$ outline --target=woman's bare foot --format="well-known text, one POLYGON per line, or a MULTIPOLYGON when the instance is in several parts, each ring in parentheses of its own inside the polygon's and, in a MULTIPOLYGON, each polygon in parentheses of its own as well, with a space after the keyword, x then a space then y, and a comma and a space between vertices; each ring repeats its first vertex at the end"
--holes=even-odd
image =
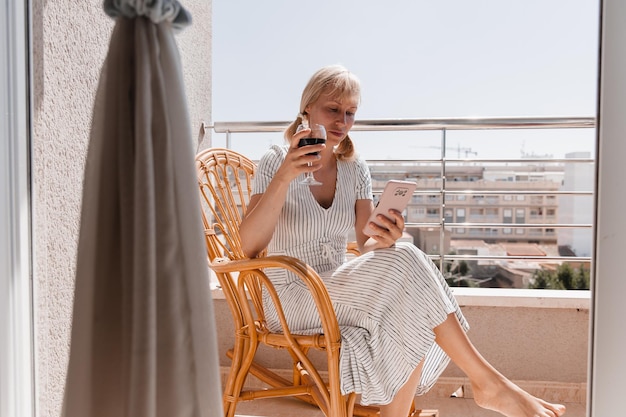
POLYGON ((476 404, 484 408, 498 412, 508 417, 560 417, 565 413, 566 409, 564 405, 549 403, 541 399, 535 397, 523 390, 504 377, 502 377, 485 387, 480 387, 473 385, 474 397, 476 404))
POLYGON ((565 406, 558 404, 552 404, 531 395, 514 384, 500 373, 490 364, 486 361, 473 345, 457 319, 455 314, 451 312, 446 320, 434 329, 437 343, 470 379, 474 393, 475 402, 480 406, 500 413, 508 417, 561 417, 565 412, 565 406))

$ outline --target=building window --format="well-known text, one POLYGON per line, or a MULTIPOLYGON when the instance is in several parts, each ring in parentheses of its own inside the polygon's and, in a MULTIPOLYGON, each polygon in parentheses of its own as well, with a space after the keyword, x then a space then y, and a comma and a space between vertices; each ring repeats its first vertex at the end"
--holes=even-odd
POLYGON ((513 223, 513 218, 512 209, 505 208, 504 210, 503 208, 503 223, 513 223))
POLYGON ((440 202, 440 196, 438 195, 428 195, 428 201, 427 199, 428 204, 439 204, 440 202))
POLYGON ((536 208, 531 208, 529 212, 529 215, 531 219, 536 219, 543 218, 543 209, 540 207, 534 207, 536 208))
POLYGON ((521 224, 525 223, 525 209, 522 209, 518 208, 517 210, 516 208, 516 212, 515 216, 516 216, 515 222, 519 224, 521 224))
POLYGON ((426 211, 426 217, 431 218, 438 218, 439 216, 439 208, 427 208, 426 211))
POLYGON ((465 222, 466 221, 465 214, 465 209, 463 208, 457 208, 456 211, 456 222, 461 223, 465 222))
POLYGON ((485 215, 487 219, 497 219, 499 215, 499 209, 497 208, 486 208, 485 211, 485 215))
POLYGON ((475 204, 485 204, 485 199, 483 195, 474 195, 473 197, 472 195, 472 200, 473 200, 475 204))
POLYGON ((425 215, 426 209, 423 207, 417 207, 415 208, 411 208, 409 212, 410 214, 410 218, 415 219, 420 219, 425 217, 425 215))
POLYGON ((484 214, 484 210, 481 208, 470 208, 469 211, 469 215, 470 219, 476 220, 480 220, 483 218, 484 214))

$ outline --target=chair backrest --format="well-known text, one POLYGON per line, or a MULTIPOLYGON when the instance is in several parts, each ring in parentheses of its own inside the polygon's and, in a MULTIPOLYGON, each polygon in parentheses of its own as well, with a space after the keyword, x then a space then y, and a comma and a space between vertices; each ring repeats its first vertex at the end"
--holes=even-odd
MULTIPOLYGON (((255 163, 246 157, 232 150, 219 148, 211 148, 197 154, 195 163, 198 182, 204 231, 208 260, 211 264, 221 259, 238 260, 247 258, 242 252, 239 231, 240 223, 245 215, 252 189, 252 182, 256 167, 255 163)), ((262 281, 255 279, 256 275, 253 271, 247 279, 247 290, 254 307, 254 315, 247 304, 247 297, 240 294, 238 287, 238 275, 231 273, 215 273, 216 277, 228 303, 237 329, 243 328, 265 322, 265 315, 262 298, 262 281)), ((265 256, 264 250, 259 256, 265 256)))
POLYGON ((214 261, 218 258, 227 258, 233 260, 246 258, 241 249, 241 242, 239 234, 239 226, 247 209, 252 187, 252 180, 256 167, 253 161, 232 150, 217 148, 211 148, 199 153, 196 157, 196 170, 199 184, 202 208, 202 216, 209 260, 214 261))

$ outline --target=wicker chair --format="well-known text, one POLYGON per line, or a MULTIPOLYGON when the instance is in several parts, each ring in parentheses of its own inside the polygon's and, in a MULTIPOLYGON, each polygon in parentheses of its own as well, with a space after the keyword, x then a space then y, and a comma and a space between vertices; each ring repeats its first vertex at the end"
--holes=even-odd
MULTIPOLYGON (((231 150, 214 148, 200 152, 196 157, 196 168, 201 198, 202 212, 209 265, 216 275, 228 304, 234 321, 235 338, 234 347, 227 353, 232 361, 230 372, 223 388, 223 401, 225 417, 233 417, 238 401, 291 396, 318 406, 327 417, 375 416, 380 414, 378 408, 355 405, 356 394, 342 395, 340 390, 339 355, 341 344, 341 334, 329 295, 320 277, 310 266, 295 258, 284 256, 267 256, 263 254, 253 259, 246 258, 242 251, 238 229, 250 197, 252 181, 256 166, 251 160, 231 150), (320 315, 323 333, 312 335, 298 335, 290 332, 275 289, 263 270, 269 267, 285 268, 298 275, 309 288, 320 315), (289 352, 293 365, 292 379, 288 380, 253 361, 260 343, 289 352), (271 333, 266 326, 262 297, 263 289, 269 293, 276 307, 282 327, 282 333, 271 333), (311 348, 324 352, 327 364, 326 375, 322 376, 307 354, 311 348), (254 390, 243 388, 248 374, 252 374, 270 387, 254 390)), ((422 412, 413 409, 411 416, 437 416, 436 411, 422 412)), ((349 245, 348 251, 358 255, 357 245, 349 245)))

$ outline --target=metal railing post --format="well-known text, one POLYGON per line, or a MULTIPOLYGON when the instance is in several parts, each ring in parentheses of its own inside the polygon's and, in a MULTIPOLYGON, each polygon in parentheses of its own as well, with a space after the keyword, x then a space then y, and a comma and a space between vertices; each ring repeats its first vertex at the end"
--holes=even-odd
POLYGON ((445 253, 444 249, 445 243, 445 214, 446 172, 446 149, 447 149, 446 132, 445 127, 442 131, 441 144, 442 142, 441 161, 441 169, 440 206, 440 242, 439 246, 440 260, 440 270, 445 276, 445 253))

